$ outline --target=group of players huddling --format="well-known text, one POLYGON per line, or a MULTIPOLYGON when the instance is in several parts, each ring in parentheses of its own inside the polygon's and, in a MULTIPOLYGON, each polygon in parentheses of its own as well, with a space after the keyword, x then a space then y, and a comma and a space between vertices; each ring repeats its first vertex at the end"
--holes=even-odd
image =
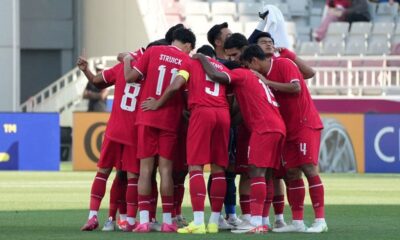
POLYGON ((142 233, 153 231, 174 232, 190 234, 216 233, 223 229, 230 229, 234 233, 298 232, 317 233, 328 231, 324 213, 324 188, 318 173, 318 156, 322 124, 304 80, 313 77, 314 71, 291 51, 285 48, 275 48, 273 36, 263 30, 267 23, 266 16, 268 12, 263 9, 262 19, 249 39, 239 33, 232 34, 227 23, 215 25, 208 31, 208 40, 214 49, 206 45, 198 49, 196 54, 189 55, 195 48, 196 37, 192 31, 179 24, 169 29, 164 38, 151 43, 147 48, 118 55, 119 63, 96 76, 88 69, 88 63, 83 57, 79 58, 77 64, 89 80, 100 89, 115 85, 113 106, 104 137, 97 173, 92 184, 88 222, 80 230, 91 231, 98 227, 98 211, 106 190, 106 183, 111 171, 114 167, 118 170, 110 192, 109 216, 102 231, 113 231, 117 226, 124 231, 142 233), (184 182, 188 172, 189 189, 194 219, 188 225, 181 213, 182 200, 185 192, 184 182), (303 220, 305 189, 302 174, 306 176, 315 219, 312 225, 307 227, 303 220), (156 173, 158 167, 162 208, 162 224, 157 223, 155 215, 158 196, 156 173), (292 215, 292 224, 286 224, 283 217, 284 199, 284 183, 292 215), (240 175, 239 187, 241 216, 237 217, 235 210, 236 193, 235 180, 236 173, 240 175), (211 214, 207 225, 204 219, 204 212, 207 189, 211 208, 211 214), (203 175, 204 167, 210 163, 210 177, 207 188, 203 175), (271 224, 269 220, 269 210, 272 203, 275 211, 275 219, 271 224), (225 202, 226 218, 220 214, 225 202), (119 221, 115 220, 119 209, 119 221))

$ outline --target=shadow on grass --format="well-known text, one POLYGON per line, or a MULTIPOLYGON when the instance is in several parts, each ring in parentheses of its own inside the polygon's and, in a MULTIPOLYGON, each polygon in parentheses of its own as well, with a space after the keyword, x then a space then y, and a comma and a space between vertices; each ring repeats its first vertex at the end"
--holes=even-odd
MULTIPOLYGON (((161 239, 165 240, 172 239, 241 239, 245 238, 258 239, 325 239, 360 239, 364 240, 371 239, 375 240, 382 239, 400 239, 399 235, 400 223, 399 219, 400 211, 400 206, 396 205, 330 205, 326 207, 326 212, 329 229, 329 233, 311 235, 305 234, 281 234, 269 233, 266 235, 238 235, 227 232, 211 235, 191 235, 165 234, 160 233, 140 234, 117 232, 109 232, 105 233, 98 230, 93 232, 81 232, 79 229, 86 219, 87 215, 87 209, 77 210, 54 210, 32 211, 4 211, 0 212, 0 239, 27 239, 31 240, 38 239, 42 240, 51 239, 93 239, 97 240, 104 239, 152 239, 150 240, 161 239)), ((306 222, 309 226, 312 220, 312 211, 308 205, 306 208, 306 222)), ((183 208, 184 215, 191 219, 192 216, 190 208, 183 208)), ((106 219, 107 211, 100 211, 101 224, 106 219)), ((286 212, 287 219, 290 213, 286 212)))

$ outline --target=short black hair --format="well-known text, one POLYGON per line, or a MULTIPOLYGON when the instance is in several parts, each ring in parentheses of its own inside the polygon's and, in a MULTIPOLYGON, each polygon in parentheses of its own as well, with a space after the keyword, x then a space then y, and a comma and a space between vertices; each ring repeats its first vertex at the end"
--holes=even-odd
POLYGON ((171 45, 164 39, 161 39, 154 41, 150 43, 146 46, 146 50, 147 49, 153 46, 169 45, 171 45))
POLYGON ((274 45, 274 40, 270 33, 268 32, 258 32, 254 38, 253 39, 254 42, 250 42, 250 44, 256 44, 260 38, 265 37, 270 38, 272 41, 274 45))
POLYGON ((195 48, 196 38, 195 34, 189 29, 187 28, 180 28, 174 31, 173 30, 173 34, 172 41, 177 40, 185 44, 186 43, 190 43, 193 50, 195 48))
POLYGON ((197 49, 197 53, 201 53, 212 58, 215 58, 216 56, 216 54, 214 50, 211 46, 207 45, 205 45, 201 46, 201 47, 197 49))
POLYGON ((266 58, 266 56, 262 49, 256 44, 251 44, 244 50, 240 57, 240 61, 243 62, 251 62, 251 61, 253 57, 257 58, 261 60, 265 60, 266 58))
POLYGON ((212 27, 207 33, 207 38, 209 43, 214 47, 215 47, 215 40, 221 36, 221 30, 225 28, 228 28, 228 24, 229 23, 225 22, 221 24, 217 24, 212 27))
POLYGON ((165 40, 170 44, 172 43, 173 39, 173 32, 178 29, 183 28, 184 28, 184 25, 180 23, 178 24, 177 24, 168 29, 168 30, 165 35, 165 40))
POLYGON ((228 61, 224 62, 225 67, 226 67, 231 70, 238 68, 242 67, 241 66, 240 64, 234 61, 228 61))
POLYGON ((242 34, 238 33, 234 33, 226 39, 224 45, 224 49, 230 49, 234 48, 241 49, 244 47, 249 45, 247 38, 242 34))

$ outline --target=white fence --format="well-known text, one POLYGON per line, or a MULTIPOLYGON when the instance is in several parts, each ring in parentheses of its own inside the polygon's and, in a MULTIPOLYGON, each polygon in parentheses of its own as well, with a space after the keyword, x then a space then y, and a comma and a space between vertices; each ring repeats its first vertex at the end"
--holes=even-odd
POLYGON ((337 57, 318 56, 314 57, 302 57, 316 70, 316 74, 314 78, 307 80, 308 87, 313 95, 338 95, 344 98, 355 96, 381 96, 400 95, 400 56, 369 56, 347 57, 341 56, 337 57))

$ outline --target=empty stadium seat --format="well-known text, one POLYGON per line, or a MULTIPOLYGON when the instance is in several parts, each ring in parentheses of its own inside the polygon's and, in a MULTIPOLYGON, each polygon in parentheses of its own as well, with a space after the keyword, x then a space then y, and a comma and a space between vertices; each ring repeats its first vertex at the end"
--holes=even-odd
POLYGON ((359 55, 365 55, 367 51, 367 45, 365 41, 350 41, 352 42, 347 42, 345 50, 345 55, 350 55, 354 56, 359 55))
POLYGON ((266 5, 278 5, 286 1, 282 0, 263 0, 262 2, 266 5))
POLYGON ((233 16, 231 15, 213 15, 212 18, 211 22, 214 24, 219 24, 224 22, 228 22, 226 23, 230 24, 232 23, 235 22, 235 20, 233 16))
POLYGON ((309 1, 307 0, 287 0, 287 3, 292 16, 309 16, 310 10, 309 1))
POLYGON ((185 8, 185 15, 203 15, 207 17, 211 16, 210 15, 210 6, 208 2, 202 2, 194 1, 189 3, 187 2, 186 1, 185 8))
POLYGON ((376 15, 374 19, 374 21, 382 22, 381 21, 387 22, 391 22, 395 21, 398 15, 398 12, 399 4, 396 2, 392 4, 386 3, 379 3, 377 9, 376 15))
POLYGON ((322 9, 320 8, 312 8, 311 11, 310 22, 310 26, 311 28, 315 28, 319 26, 321 24, 322 16, 322 9))
POLYGON ((328 55, 333 56, 340 55, 344 55, 345 51, 345 46, 344 42, 340 41, 342 42, 328 42, 323 44, 322 48, 321 55, 328 55))
POLYGON ((372 34, 376 34, 374 35, 380 34, 385 35, 389 35, 389 36, 393 34, 394 30, 395 24, 394 22, 375 22, 372 28, 372 34))
POLYGON ((238 17, 238 21, 243 23, 250 22, 255 22, 260 20, 259 16, 258 18, 258 13, 257 15, 239 15, 238 17))
POLYGON ((350 31, 349 34, 350 36, 355 35, 365 35, 366 37, 367 38, 371 32, 372 27, 372 23, 370 22, 353 22, 351 25, 350 31))
POLYGON ((296 25, 297 37, 297 41, 300 42, 306 42, 311 41, 311 28, 308 26, 300 26, 296 25))
POLYGON ((238 14, 241 15, 246 15, 257 16, 258 18, 258 12, 261 12, 262 10, 262 4, 257 2, 238 2, 238 14))
POLYGON ((394 35, 391 40, 391 45, 394 46, 395 46, 395 45, 400 43, 400 35, 394 35))
POLYGON ((320 43, 316 42, 302 42, 299 51, 299 55, 307 56, 311 56, 320 54, 320 43))
POLYGON ((347 22, 334 22, 329 25, 327 33, 327 36, 332 35, 342 35, 343 37, 347 35, 349 30, 349 23, 347 22))
POLYGON ((216 15, 227 15, 236 16, 236 3, 232 2, 225 1, 221 2, 217 1, 219 2, 212 2, 211 5, 211 12, 213 16, 216 15))
POLYGON ((186 25, 192 29, 193 29, 194 33, 197 34, 202 34, 207 33, 210 27, 210 25, 206 16, 202 15, 188 15, 185 21, 186 25))
POLYGON ((368 44, 367 55, 384 55, 382 54, 388 55, 390 52, 390 48, 388 42, 384 41, 372 41, 368 44))

